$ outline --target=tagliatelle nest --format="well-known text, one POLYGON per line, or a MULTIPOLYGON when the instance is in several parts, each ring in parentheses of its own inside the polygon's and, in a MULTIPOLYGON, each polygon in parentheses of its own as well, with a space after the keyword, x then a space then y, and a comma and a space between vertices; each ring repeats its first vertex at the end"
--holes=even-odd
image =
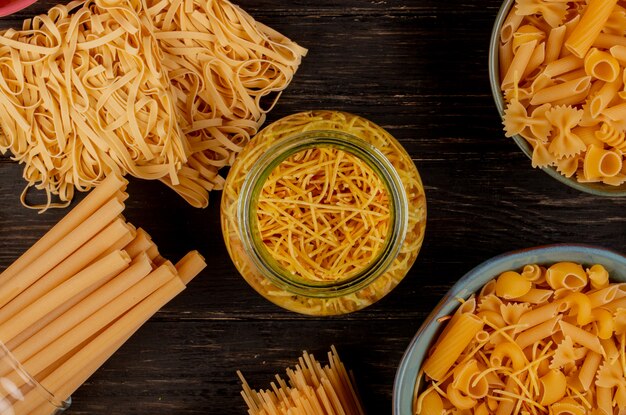
POLYGON ((45 190, 49 200, 45 205, 32 207, 66 206, 73 198, 74 188, 84 192, 97 184, 112 171, 146 179, 161 179, 195 207, 206 207, 210 190, 221 188, 223 181, 217 169, 231 164, 235 156, 256 132, 281 91, 288 85, 306 50, 269 28, 255 21, 239 8, 224 0, 202 2, 167 0, 153 2, 89 0, 53 7, 48 13, 25 21, 21 30, 6 29, 0 37, 0 150, 12 153, 14 159, 24 164, 24 177, 29 183, 21 198, 25 205, 26 190, 32 187, 45 190), (52 195, 57 195, 61 203, 52 203, 52 195))

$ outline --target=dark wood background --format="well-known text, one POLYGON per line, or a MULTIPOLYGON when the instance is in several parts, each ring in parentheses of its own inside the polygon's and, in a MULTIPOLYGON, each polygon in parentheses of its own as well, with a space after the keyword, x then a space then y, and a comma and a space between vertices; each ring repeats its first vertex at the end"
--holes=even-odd
MULTIPOLYGON (((294 364, 304 349, 322 358, 333 343, 348 367, 353 370, 369 414, 390 414, 394 374, 405 349, 426 316, 453 283, 476 264, 505 251, 557 242, 587 243, 623 250, 626 240, 626 216, 622 200, 590 196, 568 188, 531 166, 530 162, 504 134, 489 89, 487 65, 488 41, 500 1, 422 0, 370 0, 316 1, 238 0, 238 4, 260 20, 310 49, 289 90, 268 118, 268 123, 296 111, 312 109, 339 109, 359 114, 385 127, 407 147, 423 177, 428 203, 428 223, 423 251, 407 277, 390 295, 368 309, 340 318, 311 318, 284 311, 258 296, 237 273, 223 245, 219 221, 220 193, 212 194, 209 209, 192 209, 161 183, 132 181, 125 215, 133 223, 150 231, 165 257, 175 260, 191 249, 199 249, 206 257, 210 266, 180 296, 156 315, 73 396, 74 402, 67 414, 245 414, 246 410, 235 371, 241 369, 253 387, 267 387, 275 374, 294 364)), ((18 199, 24 185, 20 166, 5 157, 0 160, 0 268, 6 267, 66 213, 60 209, 40 215, 21 206, 18 199)), ((45 11, 55 0, 45 0, 1 22, 3 27, 18 26, 22 18, 45 11)))

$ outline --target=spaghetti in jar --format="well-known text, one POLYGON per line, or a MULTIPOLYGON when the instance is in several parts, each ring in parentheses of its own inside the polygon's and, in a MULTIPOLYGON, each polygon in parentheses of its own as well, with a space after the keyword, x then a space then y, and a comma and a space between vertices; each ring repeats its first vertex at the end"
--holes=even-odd
POLYGON ((232 166, 224 187, 221 208, 222 229, 228 251, 239 272, 256 291, 274 303, 289 310, 310 315, 333 315, 353 312, 374 303, 391 291, 405 276, 415 261, 423 241, 426 218, 426 202, 420 176, 410 157, 398 142, 385 130, 365 119, 348 113, 329 111, 312 111, 295 114, 282 119, 265 128, 246 146, 232 166))

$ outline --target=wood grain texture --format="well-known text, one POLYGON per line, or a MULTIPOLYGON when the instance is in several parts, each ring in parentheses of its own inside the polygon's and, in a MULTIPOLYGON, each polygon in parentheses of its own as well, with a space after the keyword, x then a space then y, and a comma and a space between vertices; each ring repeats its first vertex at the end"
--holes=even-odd
MULTIPOLYGON (((191 283, 188 289, 151 320, 101 370, 76 393, 68 414, 244 414, 245 409, 235 371, 241 369, 254 387, 267 387, 275 374, 294 364, 304 349, 321 358, 333 343, 354 373, 370 414, 390 414, 393 381, 397 365, 416 330, 446 291, 461 276, 482 261, 509 250, 557 242, 589 243, 623 251, 626 240, 626 217, 621 199, 593 197, 568 188, 532 167, 512 141, 504 138, 489 87, 487 67, 488 41, 500 1, 419 0, 399 1, 318 0, 314 1, 241 0, 237 3, 258 19, 310 49, 292 84, 268 118, 269 123, 291 113, 311 109, 336 109, 357 113, 385 127, 405 145, 418 167, 425 183, 428 203, 428 222, 424 247, 408 277, 388 296, 368 309, 340 318, 309 318, 285 311, 260 298, 236 272, 223 245, 219 222, 219 193, 212 194, 209 209, 193 210, 161 183, 131 181, 125 217, 152 234, 163 255, 175 261, 190 249, 199 249, 209 261, 209 269, 191 283)), ((23 185, 20 166, 6 158, 0 160, 0 265, 4 269, 66 212, 57 209, 41 215, 23 208, 18 201, 23 185)), ((22 18, 47 10, 53 3, 43 0, 18 15, 0 20, 1 27, 18 26, 22 18)))

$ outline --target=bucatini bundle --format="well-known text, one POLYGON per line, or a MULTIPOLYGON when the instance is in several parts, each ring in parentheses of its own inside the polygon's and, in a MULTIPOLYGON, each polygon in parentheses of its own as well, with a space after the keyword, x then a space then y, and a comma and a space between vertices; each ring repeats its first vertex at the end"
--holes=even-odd
POLYGON ((48 203, 34 207, 65 206, 71 201, 75 188, 84 192, 102 181, 109 173, 128 174, 145 179, 160 179, 175 190, 194 206, 203 208, 208 202, 208 191, 221 187, 223 180, 216 173, 220 167, 231 164, 235 155, 257 130, 281 91, 287 86, 306 51, 276 32, 254 21, 249 15, 225 0, 195 1, 86 0, 53 7, 47 14, 25 20, 21 30, 7 29, 0 36, 0 152, 10 151, 14 159, 24 164, 24 177, 28 182, 21 201, 26 204, 26 191, 33 186, 47 191, 48 203), (51 195, 57 195, 62 204, 51 203, 51 195))
MULTIPOLYGON (((92 374, 151 316, 184 289, 187 283, 205 267, 204 259, 194 250, 175 265, 160 256, 157 247, 146 232, 127 223, 120 215, 124 208, 126 182, 120 175, 112 174, 34 245, 0 275, 0 339, 29 374, 60 399, 66 399, 92 374)), ((33 389, 12 405, 16 415, 39 413, 38 407, 44 403, 45 397, 33 389)), ((0 377, 20 388, 26 381, 14 373, 0 373, 0 377)))

